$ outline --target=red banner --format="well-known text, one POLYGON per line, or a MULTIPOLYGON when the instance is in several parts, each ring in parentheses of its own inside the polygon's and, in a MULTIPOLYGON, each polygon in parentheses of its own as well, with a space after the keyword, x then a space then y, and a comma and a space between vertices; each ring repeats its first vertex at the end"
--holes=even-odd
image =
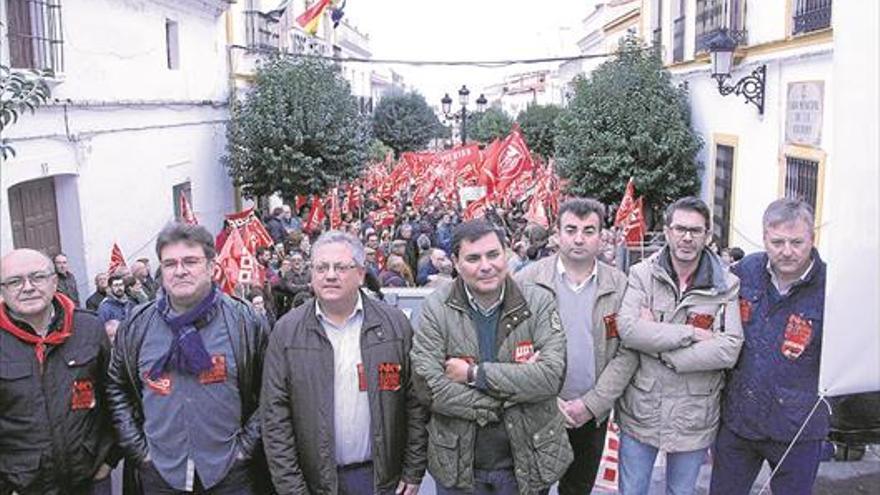
POLYGON ((111 251, 110 258, 110 262, 107 271, 108 275, 112 275, 118 268, 127 266, 126 265, 125 259, 118 244, 114 242, 111 251))
POLYGON ((231 230, 237 230, 243 241, 247 249, 252 253, 256 252, 257 248, 262 246, 269 247, 273 246, 272 238, 254 212, 252 207, 245 210, 232 214, 226 216, 226 229, 228 230, 226 240, 223 245, 228 241, 228 237, 232 234, 231 230))
POLYGON ((180 194, 180 204, 179 206, 181 222, 192 225, 197 225, 198 223, 193 211, 185 194, 180 194))

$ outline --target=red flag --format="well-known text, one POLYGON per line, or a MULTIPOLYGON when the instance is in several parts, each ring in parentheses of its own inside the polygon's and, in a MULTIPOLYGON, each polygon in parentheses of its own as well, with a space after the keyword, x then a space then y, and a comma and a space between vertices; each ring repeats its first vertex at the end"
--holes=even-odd
POLYGON ((229 234, 231 235, 231 230, 237 230, 249 252, 254 253, 258 247, 264 246, 269 247, 273 247, 273 240, 261 222, 256 216, 252 207, 245 210, 231 214, 226 215, 227 225, 226 229, 230 230, 229 234))
POLYGON ((630 178, 626 186, 625 192, 615 216, 614 226, 621 226, 628 216, 635 203, 634 184, 633 178, 630 178))
POLYGON ((214 271, 214 279, 222 290, 228 294, 233 294, 236 286, 241 283, 245 283, 257 286, 262 285, 259 264, 247 247, 238 229, 232 229, 217 258, 214 271))
POLYGON ((330 201, 330 228, 334 230, 338 229, 342 223, 341 212, 339 202, 339 197, 337 188, 333 188, 330 193, 331 194, 330 201))
POLYGON ((534 223, 540 225, 545 228, 549 228, 549 221, 546 209, 544 205, 543 195, 537 193, 532 196, 529 208, 524 217, 531 223, 534 223))
POLYGON ((521 174, 531 172, 535 167, 529 150, 524 140, 520 128, 515 123, 512 132, 507 136, 502 144, 500 152, 496 163, 495 178, 495 190, 504 193, 510 184, 514 182, 521 174))
POLYGON ((180 219, 182 223, 193 225, 197 225, 198 223, 193 211, 185 194, 179 194, 180 201, 179 202, 180 219))
POLYGON ((481 198, 470 202, 464 210, 462 218, 466 221, 483 217, 486 208, 488 204, 488 196, 484 196, 481 198))
POLYGON ((630 209, 629 213, 623 223, 623 236, 629 245, 641 243, 646 231, 646 224, 643 209, 643 198, 639 197, 630 209))
POLYGON ((301 15, 296 18, 296 22, 308 33, 314 35, 317 31, 317 24, 324 11, 330 3, 330 0, 318 0, 311 6, 304 11, 301 15))
POLYGON ((306 233, 313 231, 317 226, 322 226, 326 217, 322 203, 318 195, 314 195, 312 201, 309 214, 303 229, 306 233))
POLYGON ((117 243, 114 242, 111 250, 109 266, 107 270, 108 274, 113 274, 118 268, 127 266, 126 265, 125 259, 120 248, 117 243))
POLYGON ((301 195, 296 195, 294 202, 294 211, 293 213, 298 215, 302 207, 306 204, 308 200, 307 196, 301 195))
POLYGON ((392 205, 389 205, 384 208, 375 210, 370 213, 371 218, 374 226, 380 228, 390 226, 394 224, 395 217, 395 213, 392 205))

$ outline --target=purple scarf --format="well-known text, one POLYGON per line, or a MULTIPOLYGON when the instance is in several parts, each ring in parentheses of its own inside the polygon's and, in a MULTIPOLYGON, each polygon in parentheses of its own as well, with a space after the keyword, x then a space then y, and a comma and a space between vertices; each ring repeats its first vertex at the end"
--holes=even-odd
POLYGON ((160 315, 169 326, 174 335, 168 350, 151 368, 148 375, 151 380, 157 380, 167 368, 176 369, 193 375, 197 375, 212 368, 211 358, 197 329, 195 323, 206 316, 216 305, 218 297, 218 291, 215 286, 203 300, 184 314, 174 317, 170 317, 169 304, 167 294, 158 301, 157 306, 160 315))

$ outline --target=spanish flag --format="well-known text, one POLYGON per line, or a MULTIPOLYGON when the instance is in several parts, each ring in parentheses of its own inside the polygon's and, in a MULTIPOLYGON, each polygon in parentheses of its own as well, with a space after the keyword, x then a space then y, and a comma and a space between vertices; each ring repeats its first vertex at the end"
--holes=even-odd
POLYGON ((295 21, 307 32, 312 35, 315 35, 317 31, 319 22, 323 13, 330 3, 331 0, 318 0, 303 12, 295 21))

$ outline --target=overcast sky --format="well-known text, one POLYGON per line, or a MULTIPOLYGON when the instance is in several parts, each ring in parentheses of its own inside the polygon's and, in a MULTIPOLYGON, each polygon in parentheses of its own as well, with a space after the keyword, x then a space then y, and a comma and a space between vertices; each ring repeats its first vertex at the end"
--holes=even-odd
MULTIPOLYGON (((346 19, 361 31, 370 35, 370 47, 375 59, 438 60, 501 60, 576 55, 578 51, 575 42, 581 36, 580 25, 592 0, 347 0, 346 19)), ((533 70, 549 66, 518 65, 513 67, 494 69, 467 67, 426 67, 394 66, 393 68, 405 76, 405 81, 424 95, 433 106, 447 92, 454 96, 463 83, 477 93, 486 85, 502 81, 505 74, 533 70)))

